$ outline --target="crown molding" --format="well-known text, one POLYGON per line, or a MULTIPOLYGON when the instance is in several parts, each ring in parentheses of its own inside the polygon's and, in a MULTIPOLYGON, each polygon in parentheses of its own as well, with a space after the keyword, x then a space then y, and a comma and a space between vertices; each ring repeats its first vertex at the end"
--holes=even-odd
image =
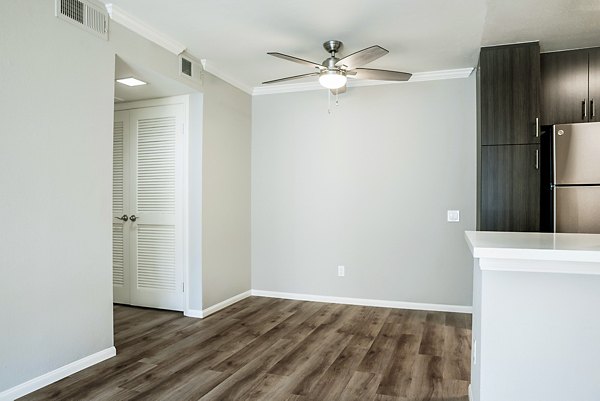
MULTIPOLYGON (((404 82, 365 80, 355 80, 349 79, 347 86, 352 87, 387 85, 406 84, 406 83, 427 81, 451 79, 466 78, 471 75, 473 68, 464 68, 460 69, 444 70, 435 71, 421 72, 413 74, 409 81, 404 82)), ((324 88, 316 81, 312 82, 307 82, 291 84, 284 84, 254 87, 252 91, 253 96, 272 94, 320 90, 324 88)))
POLYGON ((114 4, 106 4, 106 8, 112 20, 120 24, 148 40, 162 47, 175 55, 181 54, 186 48, 186 46, 179 42, 169 37, 145 23, 141 21, 114 4))
POLYGON ((218 68, 214 67, 207 59, 202 59, 201 63, 205 71, 228 83, 237 88, 247 93, 248 94, 253 95, 253 88, 230 76, 221 72, 218 68))

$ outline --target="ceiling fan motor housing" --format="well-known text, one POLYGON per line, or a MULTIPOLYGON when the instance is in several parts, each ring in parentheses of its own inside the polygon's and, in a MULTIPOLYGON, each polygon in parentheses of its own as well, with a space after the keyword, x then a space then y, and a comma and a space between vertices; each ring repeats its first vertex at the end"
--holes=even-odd
POLYGON ((329 70, 339 70, 340 68, 335 66, 335 65, 339 60, 339 59, 333 56, 332 56, 323 61, 322 65, 329 70))
POLYGON ((333 56, 342 48, 343 44, 341 41, 335 40, 330 40, 323 43, 323 46, 327 52, 332 54, 332 56, 333 56))

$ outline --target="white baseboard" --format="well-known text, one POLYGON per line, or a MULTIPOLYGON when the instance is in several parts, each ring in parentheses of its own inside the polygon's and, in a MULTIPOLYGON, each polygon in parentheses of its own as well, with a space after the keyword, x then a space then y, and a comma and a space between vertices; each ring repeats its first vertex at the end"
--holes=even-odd
POLYGON ((383 300, 328 296, 280 292, 257 290, 252 290, 251 295, 256 296, 308 301, 366 306, 384 307, 391 308, 417 310, 438 311, 445 312, 472 313, 472 307, 468 306, 456 305, 434 304, 383 300))
POLYGON ((116 356, 116 348, 113 346, 73 362, 21 384, 1 392, 0 395, 0 401, 12 401, 75 373, 112 357, 116 356))
POLYGON ((239 294, 232 297, 212 306, 202 310, 201 315, 202 319, 225 308, 252 295, 252 290, 247 291, 239 294))
POLYGON ((468 397, 469 401, 474 401, 473 398, 472 393, 471 384, 469 384, 468 389, 468 397))

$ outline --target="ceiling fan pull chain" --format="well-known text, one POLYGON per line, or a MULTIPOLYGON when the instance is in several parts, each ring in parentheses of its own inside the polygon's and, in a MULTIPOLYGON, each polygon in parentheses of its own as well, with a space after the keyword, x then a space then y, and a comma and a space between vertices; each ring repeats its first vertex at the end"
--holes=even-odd
POLYGON ((328 114, 331 114, 331 91, 327 91, 328 95, 328 114))
POLYGON ((335 102, 336 106, 339 106, 339 89, 336 89, 336 98, 335 102))

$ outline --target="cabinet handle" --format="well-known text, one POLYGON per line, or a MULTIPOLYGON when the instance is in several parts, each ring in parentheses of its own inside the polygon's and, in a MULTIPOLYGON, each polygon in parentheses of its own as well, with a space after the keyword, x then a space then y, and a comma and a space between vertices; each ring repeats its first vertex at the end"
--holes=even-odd
POLYGON ((535 154, 535 166, 536 170, 539 170, 539 151, 540 150, 536 149, 535 154))
POLYGON ((594 99, 590 99, 590 106, 591 112, 590 110, 591 116, 593 119, 595 116, 595 108, 594 99))
POLYGON ((539 138, 540 131, 539 118, 540 117, 536 117, 535 122, 535 134, 536 138, 539 138))
POLYGON ((582 102, 583 108, 583 119, 586 119, 587 117, 587 101, 585 98, 582 102))

